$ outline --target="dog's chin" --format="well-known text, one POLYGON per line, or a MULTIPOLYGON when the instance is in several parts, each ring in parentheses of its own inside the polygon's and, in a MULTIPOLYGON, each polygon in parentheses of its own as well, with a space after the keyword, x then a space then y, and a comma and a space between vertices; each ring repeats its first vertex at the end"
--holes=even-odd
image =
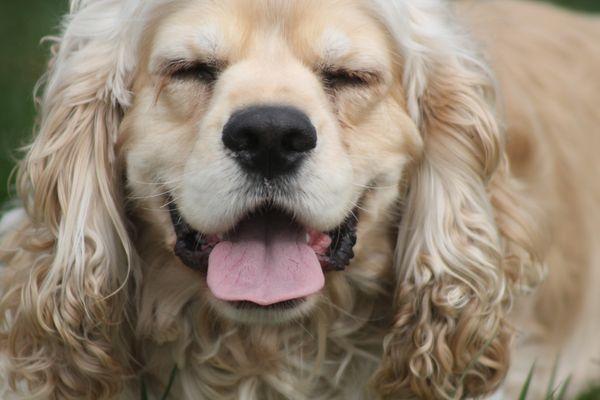
POLYGON ((232 302, 220 300, 209 294, 209 303, 218 315, 234 322, 247 325, 281 325, 302 319, 311 315, 318 303, 320 295, 312 295, 305 298, 290 300, 266 306, 262 306, 255 303, 242 301, 238 302, 232 302))

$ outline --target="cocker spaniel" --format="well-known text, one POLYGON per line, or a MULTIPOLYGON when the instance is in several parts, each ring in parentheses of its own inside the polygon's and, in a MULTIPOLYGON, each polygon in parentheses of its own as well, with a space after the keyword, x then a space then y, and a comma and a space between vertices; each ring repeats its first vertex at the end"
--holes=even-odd
POLYGON ((476 398, 494 394, 512 400, 536 359, 535 397, 544 391, 559 352, 559 380, 572 373, 574 390, 600 374, 600 289, 600 131, 600 21, 535 3, 506 0, 452 3, 434 0, 71 0, 71 9, 55 46, 44 85, 38 132, 17 172, 21 207, 7 215, 2 226, 0 332, 3 399, 138 399, 144 389, 149 399, 159 399, 168 386, 170 399, 429 399, 476 398))

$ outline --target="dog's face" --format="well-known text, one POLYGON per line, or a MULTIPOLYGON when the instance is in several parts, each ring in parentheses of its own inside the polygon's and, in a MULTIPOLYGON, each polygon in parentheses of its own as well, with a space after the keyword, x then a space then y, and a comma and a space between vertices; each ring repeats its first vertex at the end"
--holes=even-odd
POLYGON ((188 267, 196 271, 197 281, 207 282, 199 296, 205 296, 223 314, 238 321, 273 320, 284 321, 309 312, 318 302, 331 275, 341 273, 353 259, 369 253, 369 243, 385 239, 389 213, 399 193, 398 187, 406 162, 418 155, 421 141, 416 129, 406 111, 390 39, 363 3, 355 1, 318 1, 286 2, 233 0, 218 1, 194 1, 163 13, 146 37, 142 60, 134 86, 135 100, 122 125, 128 183, 136 210, 159 236, 166 250, 176 259, 173 275, 188 267))

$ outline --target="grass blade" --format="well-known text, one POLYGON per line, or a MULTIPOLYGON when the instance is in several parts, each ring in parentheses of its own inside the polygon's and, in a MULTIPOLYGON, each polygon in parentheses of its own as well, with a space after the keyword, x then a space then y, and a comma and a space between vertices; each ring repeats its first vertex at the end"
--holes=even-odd
POLYGON ((519 396, 519 400, 527 400, 528 395, 530 386, 536 366, 536 363, 534 363, 531 368, 528 374, 527 378, 519 396))
POLYGON ((166 388, 165 392, 161 398, 161 400, 167 400, 170 392, 174 383, 175 378, 177 373, 177 366, 175 366, 171 372, 168 384, 166 388))
POLYGON ((141 380, 141 400, 148 400, 148 394, 147 389, 143 375, 140 380, 141 380))
POLYGON ((566 393, 570 384, 571 380, 572 377, 570 375, 566 380, 561 386, 558 395, 555 400, 565 400, 566 393))
POLYGON ((549 383, 547 389, 545 399, 548 400, 554 400, 555 398, 555 394, 558 389, 559 388, 555 388, 556 378, 558 369, 559 361, 559 357, 557 357, 554 364, 551 375, 549 383))

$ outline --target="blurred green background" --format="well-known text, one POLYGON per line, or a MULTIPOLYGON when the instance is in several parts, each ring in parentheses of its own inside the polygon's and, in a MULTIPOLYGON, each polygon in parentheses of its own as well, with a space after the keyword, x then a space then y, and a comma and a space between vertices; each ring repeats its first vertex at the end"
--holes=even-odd
MULTIPOLYGON (((17 148, 27 143, 28 139, 31 135, 34 118, 33 89, 35 82, 43 72, 48 55, 48 46, 39 43, 43 36, 57 32, 61 14, 67 10, 67 0, 0 0, 0 53, 2 57, 0 66, 0 204, 9 197, 8 177, 18 154, 17 148)), ((577 9, 592 11, 600 11, 600 0, 553 0, 554 2, 577 9)))

